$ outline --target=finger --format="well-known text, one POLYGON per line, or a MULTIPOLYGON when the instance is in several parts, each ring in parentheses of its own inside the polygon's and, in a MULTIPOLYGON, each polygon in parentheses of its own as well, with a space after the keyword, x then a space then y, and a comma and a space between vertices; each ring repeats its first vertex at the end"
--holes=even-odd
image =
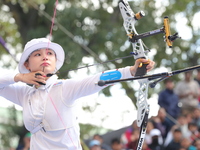
POLYGON ((39 79, 37 77, 34 81, 40 84, 41 85, 45 85, 46 83, 47 82, 43 79, 39 79))
POLYGON ((35 71, 35 75, 40 76, 46 77, 45 73, 41 71, 37 71, 36 73, 35 71))
POLYGON ((149 59, 140 58, 135 61, 137 61, 141 63, 142 61, 142 63, 146 63, 152 61, 149 59))
POLYGON ((44 77, 40 75, 35 75, 35 78, 43 80, 45 80, 45 77, 44 77))
POLYGON ((154 68, 155 62, 152 61, 148 64, 150 65, 146 65, 148 66, 146 67, 148 71, 152 70, 154 68))
POLYGON ((33 85, 38 86, 39 86, 42 85, 37 82, 33 82, 33 85))
POLYGON ((149 64, 150 62, 150 60, 148 59, 141 58, 137 59, 135 63, 137 67, 142 67, 143 64, 149 64))
POLYGON ((40 82, 34 81, 30 84, 37 86, 46 85, 41 82, 41 85, 40 82))
POLYGON ((35 73, 34 76, 33 81, 36 82, 43 82, 44 83, 45 82, 45 78, 43 76, 42 77, 40 73, 35 73))
POLYGON ((40 85, 37 81, 33 80, 30 81, 26 83, 28 84, 37 86, 41 86, 40 85))
POLYGON ((32 84, 38 86, 44 85, 46 84, 42 81, 38 80, 34 80, 33 79, 32 84))
POLYGON ((38 82, 37 80, 37 84, 38 83, 41 85, 46 85, 46 84, 42 82, 38 82))

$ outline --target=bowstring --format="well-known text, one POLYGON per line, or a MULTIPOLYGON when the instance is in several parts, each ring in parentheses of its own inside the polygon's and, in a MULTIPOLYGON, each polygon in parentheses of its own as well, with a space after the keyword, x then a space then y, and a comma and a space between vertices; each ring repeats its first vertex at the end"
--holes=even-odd
MULTIPOLYGON (((75 148, 76 150, 77 148, 72 138, 69 133, 67 128, 61 115, 58 109, 53 101, 52 96, 51 98, 50 94, 46 88, 45 87, 45 91, 46 91, 49 98, 59 118, 59 119, 64 127, 66 132, 67 132, 68 137, 69 135, 70 140, 75 148)), ((50 31, 50 35, 48 39, 49 39, 48 46, 47 44, 46 53, 45 60, 46 62, 46 58, 49 56, 47 56, 48 54, 48 50, 52 36, 53 29, 55 21, 56 16, 57 8, 59 2, 60 1, 56 0, 55 3, 54 11, 51 23, 50 31)), ((45 66, 43 67, 43 71, 44 73, 45 66)))
POLYGON ((102 65, 110 62, 117 61, 123 59, 130 58, 128 57, 133 57, 134 54, 130 54, 130 55, 122 57, 117 58, 112 60, 104 61, 105 62, 96 63, 89 65, 87 65, 73 69, 71 69, 63 71, 57 73, 55 74, 59 74, 72 71, 78 70, 91 67, 94 66, 102 65))

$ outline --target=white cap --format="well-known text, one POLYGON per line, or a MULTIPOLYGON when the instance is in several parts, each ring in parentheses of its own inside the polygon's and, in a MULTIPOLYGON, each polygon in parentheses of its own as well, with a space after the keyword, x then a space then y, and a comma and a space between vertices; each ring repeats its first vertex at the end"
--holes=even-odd
POLYGON ((150 133, 151 138, 152 137, 157 136, 158 138, 158 142, 159 144, 163 144, 163 139, 161 133, 162 132, 158 129, 155 128, 151 130, 150 133))
POLYGON ((30 40, 32 41, 27 42, 24 48, 24 52, 22 53, 18 66, 20 74, 21 73, 29 73, 30 71, 26 69, 26 67, 24 65, 25 62, 33 51, 44 48, 47 48, 53 50, 55 52, 57 60, 56 65, 56 69, 58 70, 62 67, 64 60, 65 56, 63 48, 58 44, 56 43, 51 42, 49 39, 45 38, 39 38, 35 39, 30 40))
POLYGON ((156 136, 160 136, 161 134, 160 130, 156 129, 152 129, 150 132, 151 137, 156 136))

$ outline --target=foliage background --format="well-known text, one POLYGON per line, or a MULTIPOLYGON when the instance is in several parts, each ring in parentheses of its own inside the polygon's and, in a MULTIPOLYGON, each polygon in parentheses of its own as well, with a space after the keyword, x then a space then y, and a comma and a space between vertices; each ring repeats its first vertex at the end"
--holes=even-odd
MULTIPOLYGON (((65 57, 66 57, 64 65, 60 71, 60 78, 71 78, 71 73, 65 70, 73 69, 81 66, 88 65, 84 58, 90 58, 89 64, 101 62, 129 55, 132 50, 131 46, 127 39, 124 29, 122 25, 123 21, 118 5, 118 0, 67 0, 60 0, 58 6, 55 24, 53 30, 53 41, 62 45, 66 52, 65 57)), ((148 56, 156 62, 156 68, 164 67, 170 70, 174 70, 199 64, 200 61, 199 56, 200 47, 199 46, 200 42, 199 38, 200 28, 199 21, 195 21, 200 17, 200 0, 156 0, 152 1, 144 0, 136 0, 129 3, 134 12, 143 10, 147 16, 140 20, 136 25, 137 33, 141 33, 160 28, 163 26, 163 17, 168 16, 170 21, 171 29, 172 34, 178 31, 182 39, 175 41, 172 49, 167 48, 164 42, 161 34, 151 37, 143 39, 144 43, 152 50, 148 56)), ((53 10, 56 2, 52 0, 0 0, 0 36, 6 41, 9 52, 7 52, 3 46, 0 46, 0 55, 1 59, 0 64, 1 68, 14 68, 18 65, 8 53, 12 53, 18 62, 20 54, 23 50, 24 44, 32 38, 45 37, 49 35, 51 23, 51 16, 53 16, 53 10)), ((134 58, 128 58, 96 67, 96 72, 132 65, 134 62, 134 58)), ((125 89, 126 93, 135 105, 136 98, 133 94, 136 89, 132 88, 130 83, 122 83, 122 88, 125 89)), ((14 136, 13 133, 18 134, 21 138, 23 135, 23 127, 19 130, 21 133, 15 131, 18 125, 14 124, 12 130, 8 126, 6 131, 11 133, 4 133, 10 136, 14 136)), ((3 145, 8 147, 11 145, 8 138, 2 138, 4 135, 2 132, 1 140, 3 140, 3 145)), ((150 94, 161 91, 162 84, 154 89, 150 89, 150 94)), ((102 91, 107 97, 111 95, 109 88, 102 91)), ((178 81, 182 75, 173 77, 178 81)), ((88 68, 88 74, 93 73, 88 68)), ((81 134, 89 134, 89 132, 81 134)), ((86 111, 90 109, 85 109, 86 111)))

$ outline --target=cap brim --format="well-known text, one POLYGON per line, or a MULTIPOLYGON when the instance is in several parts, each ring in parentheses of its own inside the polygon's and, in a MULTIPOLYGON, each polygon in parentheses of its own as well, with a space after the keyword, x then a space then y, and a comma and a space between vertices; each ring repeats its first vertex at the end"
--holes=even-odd
POLYGON ((19 72, 22 73, 29 73, 30 71, 26 69, 26 67, 24 65, 25 62, 28 58, 30 54, 34 51, 42 48, 46 48, 51 49, 55 52, 57 61, 56 64, 56 70, 58 70, 62 67, 64 60, 65 56, 63 48, 58 44, 51 42, 41 42, 32 46, 27 49, 22 53, 21 58, 19 62, 18 69, 19 67, 19 72))

